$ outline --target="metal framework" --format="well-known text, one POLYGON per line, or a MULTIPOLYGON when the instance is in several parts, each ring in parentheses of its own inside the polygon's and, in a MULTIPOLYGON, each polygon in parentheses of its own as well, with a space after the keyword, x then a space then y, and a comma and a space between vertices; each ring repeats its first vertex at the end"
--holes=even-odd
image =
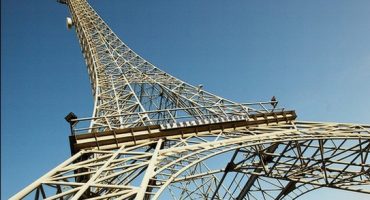
POLYGON ((174 199, 295 199, 308 192, 323 187, 327 187, 370 194, 370 163, 368 157, 370 146, 370 125, 311 122, 296 121, 295 111, 277 107, 278 103, 274 97, 271 101, 240 104, 220 97, 203 90, 201 86, 193 86, 162 71, 138 55, 120 40, 85 0, 58 0, 69 7, 72 19, 67 21, 69 27, 75 27, 87 66, 95 100, 93 116, 88 118, 78 118, 72 113, 65 118, 70 122, 72 134, 70 138, 72 157, 43 176, 11 198, 16 199, 32 198, 37 199, 174 199))

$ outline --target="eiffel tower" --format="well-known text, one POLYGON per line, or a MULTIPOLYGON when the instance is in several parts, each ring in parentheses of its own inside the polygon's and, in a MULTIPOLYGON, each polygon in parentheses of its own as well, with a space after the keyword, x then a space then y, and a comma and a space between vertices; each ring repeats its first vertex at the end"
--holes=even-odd
POLYGON ((72 17, 67 19, 67 27, 75 28, 87 66, 95 100, 93 116, 88 118, 78 118, 73 112, 65 116, 71 127, 70 145, 72 157, 50 171, 15 195, 11 199, 130 199, 259 199, 296 199, 310 191, 325 187, 370 194, 370 162, 368 158, 370 145, 370 125, 297 121, 296 111, 280 108, 275 97, 266 102, 237 103, 202 90, 202 86, 193 86, 166 73, 138 55, 117 37, 103 20, 85 0, 58 0, 68 6, 72 17))

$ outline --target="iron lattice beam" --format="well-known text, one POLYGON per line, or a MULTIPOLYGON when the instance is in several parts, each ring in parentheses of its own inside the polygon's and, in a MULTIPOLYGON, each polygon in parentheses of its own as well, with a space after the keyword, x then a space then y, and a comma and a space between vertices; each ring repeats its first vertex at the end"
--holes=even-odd
POLYGON ((119 150, 83 150, 77 153, 70 159, 19 193, 14 199, 22 198, 26 195, 39 194, 40 188, 47 190, 50 198, 69 197, 84 194, 81 190, 90 192, 97 195, 101 198, 116 197, 133 198, 140 194, 151 199, 158 199, 161 195, 166 199, 179 197, 192 199, 197 198, 211 199, 212 195, 217 199, 235 199, 239 197, 243 199, 267 199, 294 198, 319 187, 328 187, 366 193, 370 193, 370 187, 369 177, 370 163, 368 157, 370 142, 370 126, 347 124, 299 122, 291 122, 237 129, 211 131, 206 134, 197 133, 174 139, 164 138, 161 148, 155 148, 161 140, 156 140, 130 147, 121 146, 119 150), (234 152, 233 166, 229 170, 226 177, 221 180, 228 162, 223 159, 230 152, 234 152), (87 180, 83 183, 76 180, 87 180), (145 173, 145 178, 139 175, 145 173), (245 185, 249 186, 246 191, 245 185))
POLYGON ((311 122, 296 122, 296 112, 277 108, 277 102, 274 96, 271 101, 240 104, 215 95, 203 90, 201 86, 193 86, 164 72, 138 55, 118 38, 108 26, 85 0, 58 0, 68 6, 72 17, 68 22, 69 27, 74 24, 87 66, 95 100, 93 116, 88 118, 78 118, 72 113, 66 117, 71 126, 72 136, 70 136, 72 157, 61 164, 12 197, 11 199, 33 198, 38 199, 160 199, 254 199, 295 199, 308 192, 321 187, 326 187, 359 192, 370 194, 370 163, 368 157, 370 145, 370 125, 311 122))

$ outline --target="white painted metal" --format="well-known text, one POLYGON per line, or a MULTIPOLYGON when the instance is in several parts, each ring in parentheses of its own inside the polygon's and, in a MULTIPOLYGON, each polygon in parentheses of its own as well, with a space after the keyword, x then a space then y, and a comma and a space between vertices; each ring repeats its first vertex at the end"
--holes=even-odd
MULTIPOLYGON (((119 150, 114 151, 92 150, 77 154, 79 158, 85 155, 92 155, 74 163, 75 157, 49 173, 12 199, 17 199, 44 185, 62 185, 66 186, 62 192, 58 192, 49 198, 66 197, 77 198, 89 188, 93 191, 108 191, 101 194, 100 198, 119 197, 143 199, 144 196, 158 199, 161 195, 165 195, 166 199, 171 198, 177 199, 168 190, 179 194, 179 190, 192 190, 180 195, 184 197, 195 198, 194 194, 208 194, 208 199, 215 190, 206 192, 205 188, 213 182, 223 185, 218 193, 231 197, 233 193, 227 189, 237 184, 236 191, 241 191, 242 181, 235 181, 230 185, 220 183, 220 174, 225 172, 225 163, 212 163, 212 158, 218 157, 225 158, 225 153, 240 149, 235 160, 235 167, 230 171, 247 176, 254 175, 253 168, 258 170, 259 166, 255 164, 259 156, 273 156, 271 163, 266 163, 263 170, 258 173, 259 179, 269 183, 277 190, 282 191, 286 185, 281 181, 292 181, 298 183, 294 192, 282 196, 288 198, 293 198, 320 187, 331 187, 370 194, 370 183, 369 178, 370 164, 367 159, 370 145, 370 126, 363 125, 310 122, 296 122, 265 125, 240 129, 220 130, 216 132, 200 133, 194 133, 185 137, 154 141, 127 148, 121 146, 119 150), (269 153, 265 150, 273 144, 278 144, 282 147, 277 149, 275 153, 269 153), (90 177, 85 184, 72 179, 66 180, 72 177, 90 177), (325 173, 321 166, 324 160, 327 164, 325 173), (144 177, 137 179, 136 173, 145 173, 144 177), (196 184, 203 179, 208 179, 207 184, 196 184), (261 148, 259 152, 252 150, 257 146, 261 148), (266 178, 274 178, 276 181, 264 180, 266 178), (317 153, 321 147, 323 154, 317 153), (101 189, 91 188, 99 185, 101 189), (154 144, 156 149, 150 150, 154 144), (239 160, 247 159, 238 164, 239 160), (307 163, 306 167, 300 162, 307 163), (328 179, 333 183, 327 184, 328 179), (85 172, 81 169, 90 169, 85 172), (157 180, 152 183, 148 180, 157 180), (59 172, 72 172, 63 174, 59 172), (181 187, 175 186, 182 183, 181 187), (307 147, 310 151, 304 151, 307 147), (298 151, 302 155, 296 155, 298 151), (122 182, 125 178, 128 182, 122 182)), ((248 194, 264 193, 269 190, 266 185, 258 189, 254 188, 248 194)))
POLYGON ((276 108, 276 101, 239 104, 207 92, 200 87, 193 86, 164 72, 139 56, 119 39, 85 0, 59 0, 68 5, 73 19, 67 18, 67 27, 75 27, 87 66, 95 100, 93 116, 88 118, 73 119, 73 134, 87 133, 87 135, 75 135, 71 137, 78 144, 95 143, 84 148, 69 159, 15 195, 11 199, 21 199, 30 197, 36 199, 229 199, 295 199, 310 191, 323 187, 328 187, 370 194, 370 163, 368 157, 370 146, 370 125, 314 122, 295 122, 295 113, 281 112, 285 109, 276 108), (79 125, 88 122, 88 127, 79 125), (240 121, 257 123, 244 124, 240 121), (211 127, 216 124, 220 125, 216 128, 211 127), (121 130, 129 131, 121 134, 121 130))

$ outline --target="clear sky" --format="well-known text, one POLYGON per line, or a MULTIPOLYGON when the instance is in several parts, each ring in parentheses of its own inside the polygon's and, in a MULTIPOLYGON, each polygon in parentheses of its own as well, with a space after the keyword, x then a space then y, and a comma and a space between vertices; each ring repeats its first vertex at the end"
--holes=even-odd
MULTIPOLYGON (((269 100, 274 94, 283 106, 296 110, 300 120, 352 122, 370 124, 370 0, 349 1, 345 0, 278 1, 240 0, 229 1, 213 0, 189 0, 185 1, 165 0, 155 1, 145 0, 90 0, 93 6, 122 40, 137 52, 160 68, 192 84, 203 84, 205 89, 224 97, 241 102, 269 100)), ((1 140, 1 175, 2 199, 6 199, 66 159, 70 156, 68 139, 69 131, 68 125, 63 118, 70 110, 82 117, 91 116, 93 101, 86 68, 74 30, 66 31, 65 17, 69 15, 67 7, 51 1, 2 0, 1 5, 1 140)), ((325 199, 348 200, 369 199, 369 196, 327 189, 314 192, 302 197, 302 199, 325 199)))

